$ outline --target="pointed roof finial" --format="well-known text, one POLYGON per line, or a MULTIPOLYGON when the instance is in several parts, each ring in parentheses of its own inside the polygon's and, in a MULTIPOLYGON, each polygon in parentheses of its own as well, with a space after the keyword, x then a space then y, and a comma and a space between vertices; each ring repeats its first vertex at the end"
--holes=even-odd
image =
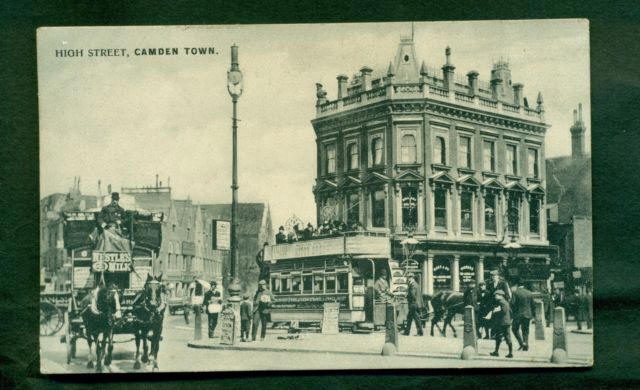
POLYGON ((428 75, 428 71, 425 62, 423 61, 421 65, 420 72, 420 73, 422 76, 426 76, 428 75))
POLYGON ((539 92, 537 98, 536 102, 537 102, 538 105, 542 105, 543 103, 543 98, 541 92, 539 92))
POLYGON ((391 62, 390 61, 389 66, 387 72, 387 76, 391 77, 395 75, 394 74, 393 63, 391 62))

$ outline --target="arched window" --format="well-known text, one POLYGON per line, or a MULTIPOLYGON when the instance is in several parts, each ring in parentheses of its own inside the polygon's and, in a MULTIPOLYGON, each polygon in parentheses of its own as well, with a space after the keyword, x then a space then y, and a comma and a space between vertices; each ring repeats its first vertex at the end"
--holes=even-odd
POLYGON ((350 143, 347 149, 348 159, 349 157, 348 164, 348 168, 349 170, 358 169, 359 165, 359 159, 358 144, 356 143, 350 143))
POLYGON ((382 140, 379 136, 378 138, 374 138, 372 142, 372 155, 373 165, 382 165, 383 163, 383 144, 382 140))
POLYGON ((416 163, 416 141, 414 135, 407 134, 402 137, 401 144, 401 157, 402 163, 408 163, 406 164, 416 163))
POLYGON ((440 136, 436 136, 435 140, 434 153, 434 163, 444 165, 446 165, 446 143, 444 137, 440 136))

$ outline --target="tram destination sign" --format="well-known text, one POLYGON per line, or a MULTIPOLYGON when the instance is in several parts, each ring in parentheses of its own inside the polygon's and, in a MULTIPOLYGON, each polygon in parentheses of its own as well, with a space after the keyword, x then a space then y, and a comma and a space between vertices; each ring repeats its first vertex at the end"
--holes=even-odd
POLYGON ((93 254, 92 265, 92 269, 97 272, 126 272, 130 271, 132 262, 130 254, 127 252, 102 252, 94 251, 93 254))

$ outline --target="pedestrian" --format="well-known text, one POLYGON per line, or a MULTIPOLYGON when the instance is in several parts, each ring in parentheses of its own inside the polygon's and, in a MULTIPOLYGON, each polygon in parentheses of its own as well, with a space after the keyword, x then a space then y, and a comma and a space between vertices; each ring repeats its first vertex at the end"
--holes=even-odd
POLYGON ((267 325, 270 319, 270 309, 274 300, 273 295, 269 289, 265 280, 259 280, 258 290, 254 297, 252 312, 253 316, 252 340, 256 341, 258 326, 261 326, 261 341, 263 341, 266 335, 267 325))
POLYGON ((240 307, 241 321, 241 341, 244 342, 249 341, 249 334, 251 326, 252 312, 252 305, 249 294, 243 294, 243 300, 240 307))
POLYGON ((210 283, 210 290, 204 294, 203 306, 206 310, 208 318, 208 337, 213 339, 215 329, 217 325, 218 320, 218 316, 221 311, 222 305, 221 293, 216 290, 217 284, 213 279, 210 283))
POLYGON ((408 313, 407 324, 403 335, 409 336, 412 322, 416 322, 417 336, 423 336, 423 331, 421 322, 419 312, 423 306, 422 296, 419 286, 415 280, 412 271, 407 274, 408 289, 407 293, 408 313))
POLYGON ((486 287, 485 281, 478 284, 478 290, 477 294, 478 306, 477 315, 478 321, 478 337, 481 338, 482 334, 481 329, 484 329, 485 335, 485 339, 490 339, 490 322, 491 312, 493 308, 492 305, 493 297, 489 293, 486 287))
POLYGON ((529 329, 531 321, 535 312, 535 305, 532 292, 525 287, 523 283, 519 283, 515 289, 514 288, 512 301, 513 319, 512 330, 519 344, 519 350, 528 351, 529 347, 528 341, 529 337, 529 329))
POLYGON ((510 304, 505 298, 506 294, 503 290, 499 289, 494 292, 494 296, 496 304, 492 318, 493 322, 493 332, 495 336, 495 351, 489 354, 492 356, 499 356, 499 348, 503 337, 507 344, 509 352, 506 356, 508 358, 513 358, 512 350, 511 331, 512 316, 510 304))
POLYGON ((491 280, 488 285, 487 288, 492 298, 497 290, 502 290, 505 295, 505 299, 508 301, 511 301, 511 291, 509 287, 507 282, 500 276, 500 273, 497 269, 490 272, 491 280))

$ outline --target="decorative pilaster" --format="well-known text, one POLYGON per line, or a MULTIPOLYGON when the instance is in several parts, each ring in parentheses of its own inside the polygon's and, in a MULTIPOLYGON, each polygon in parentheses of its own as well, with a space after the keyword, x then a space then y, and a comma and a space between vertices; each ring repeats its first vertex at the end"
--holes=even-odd
POLYGON ((477 283, 484 282, 484 256, 479 256, 477 261, 476 270, 476 279, 477 283))
POLYGON ((451 266, 452 286, 452 290, 457 292, 460 291, 460 287, 459 268, 460 255, 456 254, 453 257, 451 266))
POLYGON ((433 295, 434 291, 433 274, 433 269, 434 255, 432 254, 428 254, 427 257, 426 261, 427 289, 427 294, 432 295, 433 295))

